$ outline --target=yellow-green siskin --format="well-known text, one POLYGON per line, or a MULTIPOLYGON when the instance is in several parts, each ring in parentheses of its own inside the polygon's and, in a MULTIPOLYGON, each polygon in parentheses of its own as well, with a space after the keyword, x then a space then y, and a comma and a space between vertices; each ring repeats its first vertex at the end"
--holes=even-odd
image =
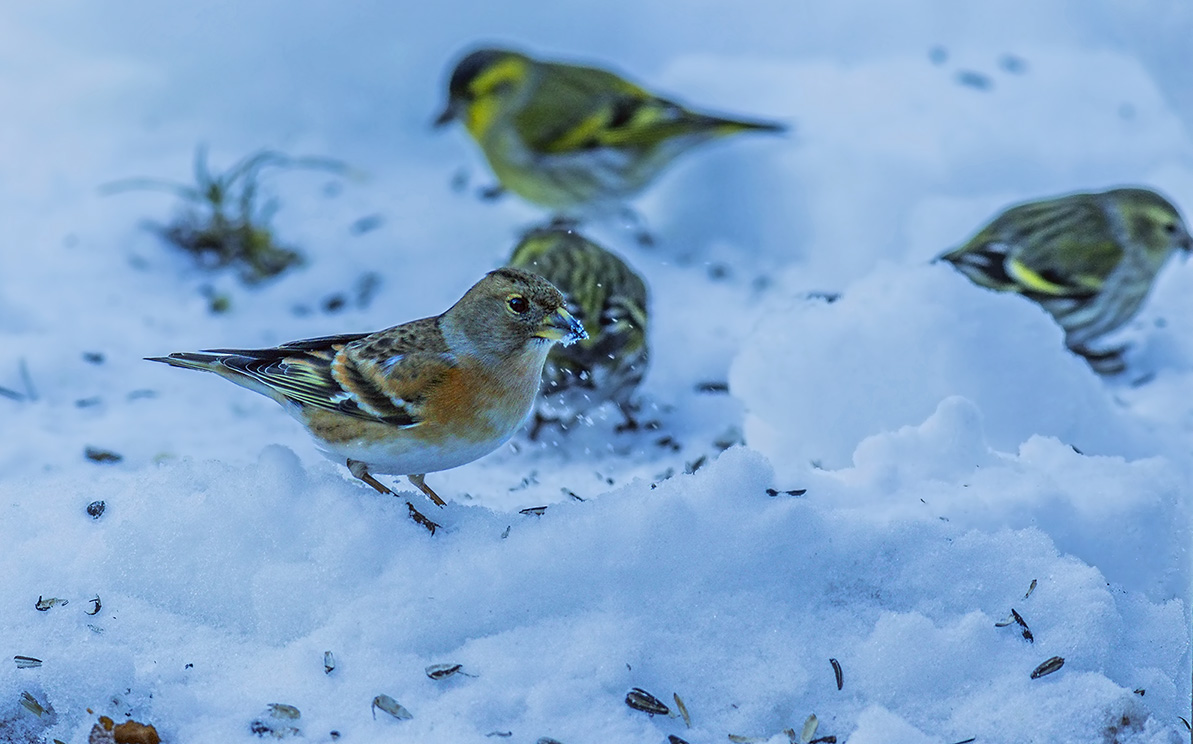
POLYGON ((468 53, 455 67, 450 79, 448 104, 436 123, 440 126, 458 118, 480 146, 502 187, 534 203, 560 212, 619 204, 643 188, 676 156, 703 142, 746 131, 782 131, 785 127, 776 123, 740 120, 691 111, 678 103, 661 98, 611 72, 593 67, 537 60, 514 50, 487 48, 468 53))
POLYGON ((1098 193, 1079 193, 1017 205, 1003 212, 965 244, 941 256, 977 284, 1001 291, 1017 292, 1041 304, 1065 330, 1067 347, 1086 358, 1099 373, 1110 374, 1122 371, 1121 348, 1098 352, 1089 348, 1089 343, 1125 325, 1138 311, 1166 260, 1178 249, 1193 253, 1193 240, 1176 207, 1154 191, 1141 188, 1121 188, 1098 193))
POLYGON ((643 378, 648 364, 647 288, 643 280, 619 257, 571 230, 558 226, 531 230, 514 249, 508 265, 536 273, 555 285, 564 295, 569 312, 582 324, 589 337, 565 348, 553 347, 543 370, 543 385, 536 409, 532 439, 545 423, 570 424, 580 415, 609 401, 615 402, 625 417, 624 428, 635 428, 633 394, 643 378))

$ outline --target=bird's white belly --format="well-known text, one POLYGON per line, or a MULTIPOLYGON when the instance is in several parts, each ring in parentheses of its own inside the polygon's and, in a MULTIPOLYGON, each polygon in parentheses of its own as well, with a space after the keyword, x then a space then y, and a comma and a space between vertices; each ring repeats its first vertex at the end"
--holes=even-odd
POLYGON ((502 438, 477 442, 457 440, 449 440, 438 445, 416 440, 405 440, 387 443, 356 441, 329 443, 316 440, 317 444, 326 456, 341 463, 349 459, 364 462, 372 474, 403 475, 427 473, 451 469, 468 463, 490 453, 509 440, 513 432, 502 438))

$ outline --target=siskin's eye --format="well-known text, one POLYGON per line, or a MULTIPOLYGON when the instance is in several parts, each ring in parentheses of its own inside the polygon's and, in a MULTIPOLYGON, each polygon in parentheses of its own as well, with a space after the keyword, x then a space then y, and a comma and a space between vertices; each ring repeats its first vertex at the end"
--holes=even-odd
POLYGON ((525 297, 518 295, 514 295, 507 300, 507 304, 512 311, 517 314, 525 314, 530 308, 530 303, 525 297))
POLYGON ((1165 224, 1163 228, 1165 232, 1171 235, 1176 233, 1178 229, 1176 223, 1170 222, 1165 224))

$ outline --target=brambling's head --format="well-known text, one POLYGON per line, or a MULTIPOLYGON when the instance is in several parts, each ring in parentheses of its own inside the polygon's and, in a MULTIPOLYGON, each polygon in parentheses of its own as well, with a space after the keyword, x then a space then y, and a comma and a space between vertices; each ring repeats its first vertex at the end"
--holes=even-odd
POLYGON ((563 296, 552 284, 538 275, 517 269, 503 268, 489 273, 477 283, 451 308, 442 317, 440 323, 446 337, 457 343, 465 343, 473 350, 494 361, 514 356, 533 346, 547 347, 556 342, 567 344, 587 338, 584 328, 566 309, 563 296))

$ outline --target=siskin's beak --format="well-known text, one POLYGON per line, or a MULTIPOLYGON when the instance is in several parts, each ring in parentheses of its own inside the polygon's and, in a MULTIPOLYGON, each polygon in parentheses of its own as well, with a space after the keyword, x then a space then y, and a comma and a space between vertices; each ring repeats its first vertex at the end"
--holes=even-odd
POLYGON ((459 103, 457 99, 451 98, 442 113, 434 120, 433 125, 436 128, 441 128, 455 120, 459 114, 459 103))
POLYGON ((553 313, 544 318, 536 335, 538 337, 568 345, 577 341, 587 339, 588 335, 583 326, 577 319, 564 308, 560 307, 553 313))

